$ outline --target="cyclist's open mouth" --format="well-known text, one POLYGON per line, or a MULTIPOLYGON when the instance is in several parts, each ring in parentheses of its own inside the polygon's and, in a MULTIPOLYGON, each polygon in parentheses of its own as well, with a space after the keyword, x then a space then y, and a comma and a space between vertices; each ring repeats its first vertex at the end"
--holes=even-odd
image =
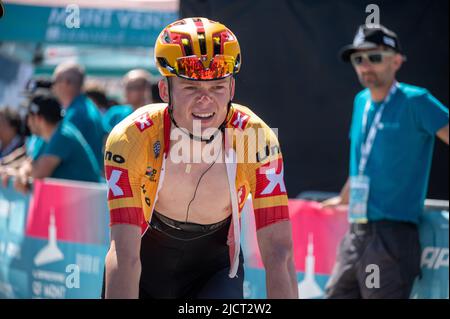
POLYGON ((194 112, 193 111, 192 115, 194 119, 199 120, 205 121, 213 118, 215 114, 215 112, 204 113, 194 112))

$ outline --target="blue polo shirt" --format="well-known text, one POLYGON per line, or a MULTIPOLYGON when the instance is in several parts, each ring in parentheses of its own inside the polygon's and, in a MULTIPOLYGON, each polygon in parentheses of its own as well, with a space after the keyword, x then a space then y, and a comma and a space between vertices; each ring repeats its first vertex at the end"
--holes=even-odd
POLYGON ((25 146, 26 144, 26 150, 27 156, 31 158, 33 161, 37 159, 40 155, 41 156, 45 148, 46 144, 45 140, 40 137, 36 135, 31 135, 26 141, 25 146))
MULTIPOLYGON (((427 191, 434 144, 436 132, 448 124, 449 116, 448 109, 425 89, 400 82, 398 88, 391 100, 385 107, 374 143, 364 174, 370 177, 370 189, 368 203, 368 221, 373 221, 385 219, 418 223, 419 216, 423 210, 427 191)), ((350 150, 350 176, 357 175, 361 152, 360 151, 361 143, 367 137, 362 135, 362 120, 366 102, 371 100, 369 89, 365 89, 355 97, 352 121, 350 132, 351 145, 350 150)), ((367 134, 377 111, 382 103, 372 103, 368 113, 367 134)))
POLYGON ((77 128, 72 124, 65 121, 61 121, 46 146, 42 155, 51 155, 59 157, 61 161, 50 177, 56 178, 83 181, 94 182, 101 182, 101 173, 95 156, 87 142, 77 128))
POLYGON ((103 116, 103 127, 105 132, 109 134, 114 127, 116 125, 125 118, 132 113, 133 113, 134 110, 131 105, 115 105, 110 108, 103 116))
POLYGON ((73 100, 66 110, 63 121, 72 123, 81 133, 91 148, 100 167, 103 167, 103 141, 105 135, 102 124, 102 115, 93 102, 85 95, 81 94, 73 100))

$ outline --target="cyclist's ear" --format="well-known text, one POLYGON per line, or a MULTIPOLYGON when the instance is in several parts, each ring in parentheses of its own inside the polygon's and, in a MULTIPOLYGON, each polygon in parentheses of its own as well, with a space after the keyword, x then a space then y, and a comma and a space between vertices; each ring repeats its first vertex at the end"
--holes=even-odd
POLYGON ((169 101, 169 94, 168 83, 168 79, 166 78, 162 78, 158 83, 159 95, 163 102, 168 103, 169 101))

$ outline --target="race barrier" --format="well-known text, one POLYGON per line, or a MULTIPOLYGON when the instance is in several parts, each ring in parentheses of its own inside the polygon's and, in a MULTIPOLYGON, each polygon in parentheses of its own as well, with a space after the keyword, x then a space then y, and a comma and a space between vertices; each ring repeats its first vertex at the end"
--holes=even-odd
MULTIPOLYGON (((4 188, 0 186, 0 298, 96 298, 100 296, 105 256, 109 246, 109 217, 106 199, 107 187, 102 184, 47 179, 34 182, 33 193, 26 195, 15 192, 11 186, 4 188)), ((323 298, 325 286, 334 265, 337 247, 348 228, 346 210, 322 209, 317 202, 301 200, 289 200, 295 252, 294 253, 300 299, 323 298)), ((449 281, 448 276, 448 202, 440 203, 433 202, 423 213, 420 226, 422 250, 422 277, 418 278, 413 290, 411 298, 448 298, 449 281)), ((248 299, 266 298, 265 273, 258 248, 251 202, 247 200, 242 219, 242 246, 245 262, 244 296, 248 299)))
POLYGON ((72 182, 48 179, 44 181, 35 181, 33 195, 25 196, 17 193, 10 189, 0 188, 0 298, 96 298, 100 297, 104 262, 109 243, 109 219, 106 198, 106 185, 81 182, 72 182))
MULTIPOLYGON (((348 229, 347 215, 345 210, 333 209, 322 209, 317 202, 300 200, 289 200, 289 206, 292 225, 294 248, 294 254, 300 299, 308 299, 323 298, 326 284, 331 274, 336 257, 337 247, 348 229)), ((434 201, 426 200, 426 208, 420 218, 419 232, 422 251, 421 258, 421 277, 417 278, 411 294, 411 298, 420 299, 449 299, 449 220, 448 201, 434 201)), ((257 245, 253 214, 247 212, 243 214, 242 231, 244 238, 244 253, 247 257, 245 272, 245 297, 252 299, 266 298, 265 273, 257 245)), ((251 213, 251 206, 248 201, 245 208, 251 213)))

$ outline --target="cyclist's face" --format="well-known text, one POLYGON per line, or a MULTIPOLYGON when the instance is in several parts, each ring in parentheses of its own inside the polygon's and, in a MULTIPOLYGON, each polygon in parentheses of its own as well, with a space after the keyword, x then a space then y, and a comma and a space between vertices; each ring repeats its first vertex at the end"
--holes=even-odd
MULTIPOLYGON (((193 125, 194 121, 201 125, 202 132, 208 128, 217 128, 222 124, 226 117, 228 104, 234 93, 234 79, 229 77, 224 79, 211 81, 196 81, 188 80, 172 76, 171 80, 172 100, 174 117, 179 126, 187 129, 193 133, 193 125)), ((164 94, 160 94, 164 101, 168 101, 164 98, 164 94)))

